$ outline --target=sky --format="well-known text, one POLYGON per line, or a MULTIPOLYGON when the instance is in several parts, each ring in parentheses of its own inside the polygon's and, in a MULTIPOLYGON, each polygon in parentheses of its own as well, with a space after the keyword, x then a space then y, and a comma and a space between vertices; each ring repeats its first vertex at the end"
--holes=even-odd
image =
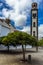
POLYGON ((26 32, 30 34, 30 26, 31 18, 30 20, 31 14, 31 10, 32 6, 31 6, 33 2, 36 2, 38 5, 38 34, 39 38, 43 37, 43 0, 0 0, 0 18, 9 18, 11 20, 11 24, 17 28, 15 29, 26 32))

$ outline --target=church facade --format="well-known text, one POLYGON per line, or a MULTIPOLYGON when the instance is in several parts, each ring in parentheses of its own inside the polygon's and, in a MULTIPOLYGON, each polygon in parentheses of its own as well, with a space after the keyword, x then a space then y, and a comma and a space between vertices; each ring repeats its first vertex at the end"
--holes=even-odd
POLYGON ((10 24, 10 20, 8 19, 0 19, 0 37, 5 36, 9 33, 14 32, 15 31, 15 27, 14 27, 10 24))

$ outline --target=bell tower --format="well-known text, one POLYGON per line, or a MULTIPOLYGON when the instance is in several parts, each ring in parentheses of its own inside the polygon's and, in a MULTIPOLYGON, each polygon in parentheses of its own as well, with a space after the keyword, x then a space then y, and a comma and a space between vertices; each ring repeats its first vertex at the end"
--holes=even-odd
POLYGON ((38 12, 37 3, 33 2, 35 3, 32 3, 31 15, 31 35, 37 38, 38 40, 38 12))

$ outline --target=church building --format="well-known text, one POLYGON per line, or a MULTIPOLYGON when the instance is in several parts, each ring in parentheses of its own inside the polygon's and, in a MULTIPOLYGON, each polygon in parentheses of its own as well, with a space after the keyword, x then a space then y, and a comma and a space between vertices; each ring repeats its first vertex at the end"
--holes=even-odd
POLYGON ((0 19, 0 37, 5 36, 9 33, 14 32, 16 30, 15 27, 14 27, 10 24, 10 20, 8 19, 0 19))

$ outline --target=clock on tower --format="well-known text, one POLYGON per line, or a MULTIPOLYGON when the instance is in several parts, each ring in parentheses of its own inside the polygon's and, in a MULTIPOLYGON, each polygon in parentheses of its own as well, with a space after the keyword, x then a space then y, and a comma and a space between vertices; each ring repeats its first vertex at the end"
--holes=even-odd
POLYGON ((37 38, 38 40, 38 12, 37 3, 33 2, 35 3, 32 3, 31 15, 31 35, 37 38))

